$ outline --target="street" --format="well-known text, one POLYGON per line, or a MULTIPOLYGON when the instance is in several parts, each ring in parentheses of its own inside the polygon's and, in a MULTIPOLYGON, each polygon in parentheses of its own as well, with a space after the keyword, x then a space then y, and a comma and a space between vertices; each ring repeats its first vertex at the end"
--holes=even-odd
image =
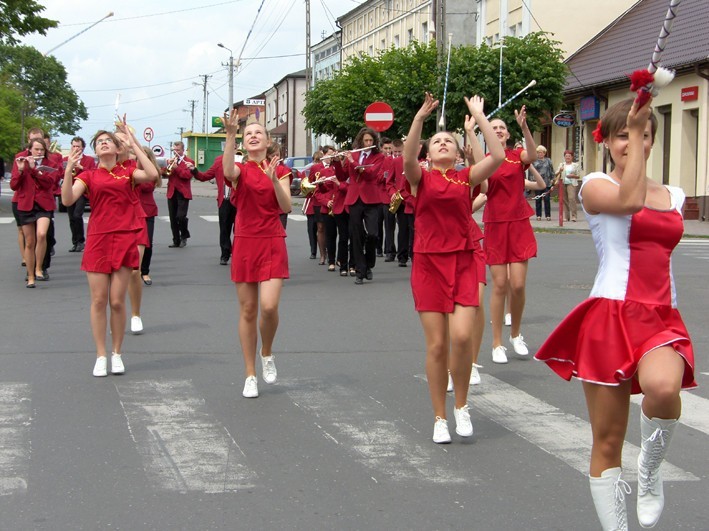
MULTIPOLYGON (((305 220, 296 207, 287 225, 291 279, 284 286, 275 346, 278 382, 267 386, 259 376, 259 399, 242 399, 243 365, 237 334, 238 304, 228 267, 220 266, 216 201, 197 197, 189 208, 191 238, 184 249, 172 249, 164 195, 156 197, 162 217, 156 220, 151 286, 143 288, 143 336, 125 335, 125 376, 91 377, 95 353, 89 322, 89 294, 80 253, 67 253, 71 245, 66 214, 55 213, 57 244, 48 282, 39 282, 36 290, 25 289, 8 195, 0 198, 0 278, 2 337, 0 355, 0 529, 196 529, 356 529, 593 530, 599 528, 586 480, 591 437, 580 383, 562 381, 542 363, 516 357, 510 347, 508 365, 491 363, 489 324, 480 355, 482 385, 471 388, 469 401, 475 434, 467 440, 454 434, 450 446, 432 443, 433 420, 424 371, 425 341, 411 295, 408 269, 378 259, 373 281, 360 286, 310 259, 305 220)), ((692 337, 697 363, 697 390, 683 393, 684 410, 664 466, 666 509, 656 529, 709 530, 709 328, 707 324, 709 238, 682 241, 673 262, 680 309, 692 337)), ((590 292, 597 264, 591 236, 583 233, 538 233, 539 257, 530 262, 522 332, 533 354, 560 319, 590 292)), ((635 514, 636 460, 639 444, 639 401, 632 400, 623 475, 633 489, 627 504, 631 529, 639 529, 635 514)))

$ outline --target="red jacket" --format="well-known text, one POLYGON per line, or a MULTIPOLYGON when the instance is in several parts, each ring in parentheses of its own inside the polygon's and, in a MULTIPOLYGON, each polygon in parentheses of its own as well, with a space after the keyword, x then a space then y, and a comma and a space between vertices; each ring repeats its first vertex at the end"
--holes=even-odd
POLYGON ((185 156, 180 163, 174 165, 169 176, 166 175, 168 179, 167 198, 169 199, 173 197, 175 191, 179 191, 186 199, 192 199, 191 186, 191 180, 193 176, 193 172, 186 165, 187 161, 195 165, 193 160, 185 156))
POLYGON ((383 174, 385 167, 386 156, 378 152, 369 155, 363 163, 361 170, 357 169, 360 165, 357 157, 360 153, 354 153, 352 157, 356 160, 354 164, 347 162, 345 168, 349 175, 349 185, 345 201, 345 205, 349 207, 354 204, 360 199, 366 204, 381 204, 383 197, 383 186, 384 178, 383 174))
MULTIPOLYGON (((41 209, 52 212, 55 208, 54 190, 57 180, 57 174, 61 175, 61 160, 57 166, 57 160, 51 160, 45 157, 41 160, 40 165, 53 167, 55 171, 43 171, 36 168, 30 168, 28 163, 25 163, 24 171, 20 172, 15 161, 12 169, 10 186, 15 192, 11 201, 17 204, 17 209, 24 211, 32 211, 36 202, 41 209)), ((26 150, 17 154, 15 158, 30 156, 26 150)))
POLYGON ((225 197, 225 185, 230 188, 229 192, 230 200, 233 196, 233 187, 225 179, 223 171, 223 156, 216 157, 211 167, 205 173, 197 171, 194 175, 195 179, 204 182, 214 179, 216 180, 217 192, 217 199, 218 207, 221 207, 225 197))

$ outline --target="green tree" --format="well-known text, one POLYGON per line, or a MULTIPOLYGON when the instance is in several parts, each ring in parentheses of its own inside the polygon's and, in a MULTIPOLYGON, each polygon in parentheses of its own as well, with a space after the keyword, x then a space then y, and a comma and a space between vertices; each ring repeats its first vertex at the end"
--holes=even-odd
POLYGON ((0 78, 6 86, 21 95, 21 104, 10 109, 15 112, 17 124, 27 123, 33 118, 42 121, 48 131, 71 134, 79 128, 80 121, 88 118, 87 110, 72 87, 67 83, 67 73, 63 65, 53 57, 46 57, 34 48, 25 46, 14 46, 0 45, 0 78))
POLYGON ((6 44, 13 45, 19 43, 15 35, 23 36, 34 33, 39 33, 45 36, 48 29, 57 27, 58 22, 40 16, 39 14, 46 8, 33 0, 2 0, 0 3, 0 44, 6 44))
MULTIPOLYGON (((328 134, 341 143, 350 139, 363 124, 363 112, 367 105, 376 100, 386 101, 394 109, 395 121, 387 136, 402 137, 407 134, 410 124, 422 101, 424 92, 428 91, 443 100, 446 60, 440 61, 434 44, 414 43, 405 49, 391 49, 379 52, 376 59, 366 56, 357 57, 350 62, 331 80, 318 83, 308 95, 304 112, 307 124, 314 132, 328 134)), ((531 129, 537 129, 543 116, 561 106, 566 67, 562 61, 562 53, 557 44, 542 33, 534 33, 521 38, 506 38, 503 53, 503 71, 502 96, 503 102, 515 94, 534 79, 538 83, 496 115, 507 122, 513 135, 522 136, 514 119, 514 110, 526 105, 531 129)), ((478 47, 462 46, 452 48, 446 107, 446 125, 449 130, 462 130, 467 109, 462 97, 477 94, 486 99, 486 112, 490 113, 497 107, 499 79, 499 48, 482 45, 478 47)), ((437 121, 430 118, 424 125, 423 137, 429 136, 436 131, 437 121)))

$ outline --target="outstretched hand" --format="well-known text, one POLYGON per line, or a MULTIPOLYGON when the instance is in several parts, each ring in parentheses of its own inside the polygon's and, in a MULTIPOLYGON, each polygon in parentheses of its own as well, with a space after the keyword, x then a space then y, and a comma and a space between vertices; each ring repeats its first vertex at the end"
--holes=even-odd
POLYGON ((264 171, 273 182, 277 182, 279 180, 276 171, 276 169, 282 160, 277 153, 271 157, 272 158, 264 160, 265 164, 264 171))
POLYGON ((473 116, 480 115, 484 113, 484 98, 475 95, 470 98, 464 97, 465 102, 472 117, 473 116))
POLYGON ((238 113, 233 110, 230 114, 225 112, 222 120, 224 125, 225 131, 227 134, 231 134, 235 135, 238 130, 238 113))
POLYGON ((433 98, 430 92, 426 92, 424 102, 415 117, 419 119, 424 120, 429 117, 434 110, 438 107, 439 100, 433 98))
POLYGON ((515 110, 515 119, 520 127, 522 129, 523 129, 527 126, 526 119, 526 107, 524 104, 519 111, 515 110))
POLYGON ((650 96, 646 103, 644 101, 640 108, 637 98, 633 103, 627 117, 627 125, 629 130, 632 129, 644 131, 648 120, 652 112, 651 104, 652 102, 652 96, 650 96))

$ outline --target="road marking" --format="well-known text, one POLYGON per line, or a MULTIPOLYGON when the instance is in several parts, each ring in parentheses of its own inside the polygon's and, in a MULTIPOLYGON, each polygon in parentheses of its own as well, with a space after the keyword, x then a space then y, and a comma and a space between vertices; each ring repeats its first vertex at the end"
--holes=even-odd
POLYGON ((131 435, 143 460, 147 475, 160 488, 178 492, 198 491, 208 493, 218 493, 229 492, 253 487, 257 475, 245 465, 245 456, 226 428, 220 425, 206 412, 205 401, 199 397, 191 382, 187 380, 170 381, 149 381, 121 383, 116 386, 131 435))
POLYGON ((203 215, 198 217, 208 222, 218 222, 219 220, 219 216, 217 215, 203 215))
POLYGON ((26 492, 31 450, 30 429, 31 419, 30 384, 6 382, 0 385, 0 496, 3 496, 26 492))
POLYGON ((680 246, 709 246, 709 239, 681 239, 679 243, 680 246))
POLYGON ((356 454, 355 459, 367 467, 394 480, 407 480, 412 479, 440 484, 461 484, 468 480, 455 470, 445 468, 435 463, 440 453, 441 447, 432 442, 429 436, 423 436, 398 421, 390 420, 392 414, 379 402, 370 397, 364 397, 357 390, 337 385, 325 384, 319 379, 300 379, 291 383, 284 381, 288 394, 296 406, 317 416, 316 426, 320 428, 325 438, 345 448, 353 448, 356 454), (410 442, 410 433, 415 433, 416 442, 410 442))
POLYGON ((169 216, 156 216, 158 220, 165 222, 169 222, 170 220, 169 216))
MULTIPOLYGON (((678 422, 703 433, 709 435, 709 415, 706 414, 709 409, 709 400, 701 397, 691 392, 681 392, 682 408, 682 414, 678 422)), ((631 399, 634 404, 641 405, 643 395, 632 395, 631 399)))
POLYGON ((9 224, 15 222, 15 219, 12 217, 0 217, 0 224, 9 224))
MULTIPOLYGON (((471 387, 470 405, 472 417, 478 411, 493 421, 553 456, 558 458, 584 475, 588 475, 592 437, 590 424, 586 421, 567 413, 517 388, 489 375, 485 375, 485 385, 471 387)), ((627 480, 637 478, 637 460, 640 448, 626 441, 623 448, 624 475, 627 480)), ((665 461, 662 468, 664 481, 699 481, 695 475, 665 461)), ((416 376, 425 381, 425 374, 416 376)))
POLYGON ((307 216, 303 215, 295 214, 288 214, 288 219, 295 221, 301 222, 303 221, 307 221, 307 216))

